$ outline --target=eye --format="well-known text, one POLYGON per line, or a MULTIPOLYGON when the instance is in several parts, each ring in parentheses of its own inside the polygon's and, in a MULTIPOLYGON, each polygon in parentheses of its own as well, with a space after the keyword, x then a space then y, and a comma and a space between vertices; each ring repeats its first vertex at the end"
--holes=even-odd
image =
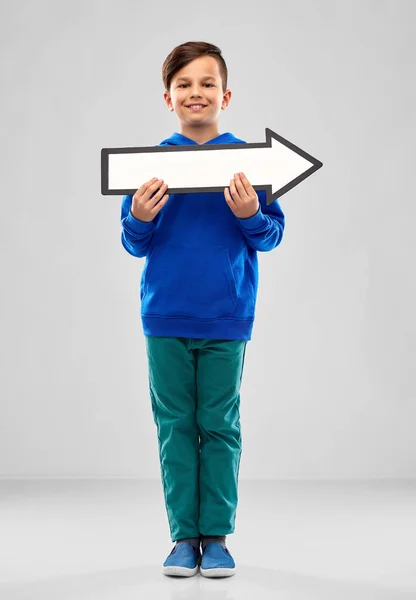
MULTIPOLYGON (((178 86, 181 87, 185 85, 187 86, 189 84, 182 84, 178 86)), ((203 84, 206 85, 213 86, 213 84, 203 84)))

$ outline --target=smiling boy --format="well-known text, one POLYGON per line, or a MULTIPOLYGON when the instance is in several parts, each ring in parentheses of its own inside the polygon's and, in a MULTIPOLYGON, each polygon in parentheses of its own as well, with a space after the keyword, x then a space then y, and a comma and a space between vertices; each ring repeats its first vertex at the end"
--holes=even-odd
MULTIPOLYGON (((134 257, 146 257, 140 286, 141 316, 147 351, 150 394, 153 416, 157 429, 162 483, 171 538, 175 545, 163 564, 163 574, 191 576, 198 572, 207 577, 229 576, 235 574, 235 563, 226 543, 226 535, 234 533, 238 496, 238 479, 242 445, 240 418, 240 393, 247 342, 251 340, 258 288, 258 267, 257 252, 270 252, 281 243, 286 220, 277 199, 267 206, 265 191, 256 192, 244 175, 234 174, 223 193, 165 194, 169 182, 152 180, 143 184, 135 194, 123 196, 121 214, 121 244, 134 257)), ((165 103, 169 110, 176 113, 180 129, 159 145, 232 144, 246 143, 229 132, 219 133, 219 114, 229 106, 232 92, 227 88, 227 67, 218 47, 205 42, 188 42, 176 47, 165 60, 162 70, 165 103)))

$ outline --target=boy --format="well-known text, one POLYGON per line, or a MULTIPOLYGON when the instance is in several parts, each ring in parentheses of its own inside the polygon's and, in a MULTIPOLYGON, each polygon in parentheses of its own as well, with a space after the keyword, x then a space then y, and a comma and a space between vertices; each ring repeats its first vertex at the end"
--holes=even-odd
MULTIPOLYGON (((134 195, 123 196, 121 216, 123 247, 133 256, 146 258, 140 289, 142 323, 145 336, 149 370, 149 386, 153 416, 157 429, 162 482, 172 541, 176 543, 163 565, 162 572, 169 575, 193 576, 199 570, 206 577, 229 576, 235 574, 235 563, 225 543, 226 535, 234 532, 238 492, 237 486, 242 445, 239 409, 241 384, 246 346, 250 339, 254 320, 258 281, 257 251, 270 251, 280 244, 285 226, 285 218, 277 200, 267 206, 265 191, 256 192, 245 177, 235 173, 224 193, 177 194, 164 195, 169 183, 154 179, 143 184, 134 195)), ((218 115, 230 102, 231 92, 227 87, 227 69, 219 47, 203 42, 189 42, 176 47, 163 64, 164 98, 168 109, 177 113, 181 131, 162 141, 160 145, 224 144, 245 143, 228 132, 219 134, 218 115)))

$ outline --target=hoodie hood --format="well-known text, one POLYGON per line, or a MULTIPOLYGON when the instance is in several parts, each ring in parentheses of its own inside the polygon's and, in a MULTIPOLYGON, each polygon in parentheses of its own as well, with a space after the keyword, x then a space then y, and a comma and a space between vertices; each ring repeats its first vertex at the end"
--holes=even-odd
MULTIPOLYGON (((191 139, 181 134, 182 133, 175 132, 174 134, 162 141, 159 145, 198 145, 198 143, 191 139)), ((239 139, 235 137, 232 133, 226 132, 204 143, 203 145, 210 144, 220 144, 241 143, 245 143, 244 140, 239 139)))

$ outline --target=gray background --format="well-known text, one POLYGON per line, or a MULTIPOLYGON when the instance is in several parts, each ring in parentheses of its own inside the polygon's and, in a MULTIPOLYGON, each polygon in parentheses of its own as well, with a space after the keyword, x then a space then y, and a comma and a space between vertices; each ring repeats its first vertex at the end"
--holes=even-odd
POLYGON ((156 431, 151 414, 145 346, 140 317, 139 283, 144 260, 129 256, 120 244, 120 197, 100 196, 100 152, 103 147, 155 145, 179 129, 177 117, 164 106, 161 65, 173 47, 188 40, 204 40, 220 46, 229 70, 230 106, 220 114, 220 132, 230 131, 248 142, 263 142, 267 126, 323 161, 324 167, 280 199, 287 221, 283 244, 270 253, 259 253, 259 294, 252 340, 248 343, 241 395, 243 446, 240 478, 414 478, 416 473, 415 398, 416 335, 414 147, 415 125, 415 4, 409 1, 301 2, 210 3, 203 10, 188 2, 158 3, 86 1, 57 2, 1 1, 1 156, 1 212, 0 477, 119 477, 160 478, 156 431))

